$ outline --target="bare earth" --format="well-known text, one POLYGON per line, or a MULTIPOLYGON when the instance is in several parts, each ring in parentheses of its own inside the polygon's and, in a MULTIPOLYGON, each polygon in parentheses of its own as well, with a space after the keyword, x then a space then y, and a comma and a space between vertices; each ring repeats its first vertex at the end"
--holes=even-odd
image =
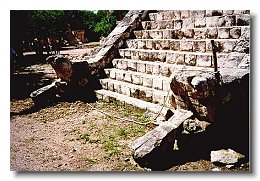
MULTIPOLYGON (((38 88, 51 82, 55 76, 51 66, 39 60, 37 63, 29 63, 16 69, 11 78, 11 108, 10 106, 11 118, 10 130, 11 136, 10 140, 11 142, 10 154, 11 170, 16 171, 146 171, 150 169, 142 168, 136 164, 132 157, 131 152, 128 146, 131 141, 145 134, 151 127, 128 122, 103 114, 99 110, 119 117, 132 119, 138 121, 146 121, 143 116, 144 111, 125 105, 116 102, 108 103, 101 102, 91 103, 85 103, 80 101, 70 102, 60 102, 31 112, 27 111, 33 106, 33 102, 29 96, 30 92, 38 88)), ((195 162, 188 162, 181 165, 173 165, 168 171, 206 171, 214 169, 225 171, 244 171, 249 168, 246 164, 236 168, 228 169, 223 166, 216 166, 207 160, 199 160, 195 162)), ((75 49, 71 52, 75 54, 75 49)), ((69 51, 64 53, 70 53, 69 51)))

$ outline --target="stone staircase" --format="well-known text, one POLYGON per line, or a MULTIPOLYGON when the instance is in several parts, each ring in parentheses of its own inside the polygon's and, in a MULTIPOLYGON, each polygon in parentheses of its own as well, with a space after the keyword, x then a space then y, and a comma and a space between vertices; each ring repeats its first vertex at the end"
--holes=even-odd
POLYGON ((217 51, 218 68, 220 72, 225 69, 249 69, 249 45, 245 46, 241 45, 241 40, 246 37, 249 38, 248 32, 250 28, 249 25, 250 16, 248 11, 227 10, 220 11, 198 10, 194 11, 188 10, 179 11, 159 11, 156 13, 149 13, 150 20, 141 22, 141 30, 134 31, 134 38, 125 40, 125 48, 119 50, 120 57, 112 59, 113 68, 107 68, 105 71, 107 78, 99 80, 103 88, 96 91, 98 98, 108 101, 114 99, 157 113, 162 112, 164 114, 167 108, 172 108, 176 101, 173 94, 170 90, 171 75, 181 71, 189 71, 214 72, 211 40, 214 40, 217 51))

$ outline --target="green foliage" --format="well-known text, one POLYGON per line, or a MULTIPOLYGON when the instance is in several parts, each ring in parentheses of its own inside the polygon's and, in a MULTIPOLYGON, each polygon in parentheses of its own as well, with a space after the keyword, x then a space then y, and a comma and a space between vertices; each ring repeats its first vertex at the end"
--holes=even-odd
POLYGON ((128 134, 128 133, 124 128, 120 128, 116 130, 116 135, 121 136, 119 137, 126 138, 128 134))
MULTIPOLYGON (((37 37, 39 38, 44 37, 48 37, 52 36, 57 37, 62 37, 69 27, 73 30, 85 30, 87 38, 91 41, 98 41, 101 35, 102 36, 106 37, 113 29, 116 25, 116 20, 115 11, 102 10, 98 11, 67 10, 28 10, 24 11, 18 10, 11 10, 11 40, 17 41, 17 39, 21 40, 30 41, 37 37)), ((125 11, 119 12, 123 16, 125 13, 125 11)), ((16 43, 15 41, 10 43, 16 43)))

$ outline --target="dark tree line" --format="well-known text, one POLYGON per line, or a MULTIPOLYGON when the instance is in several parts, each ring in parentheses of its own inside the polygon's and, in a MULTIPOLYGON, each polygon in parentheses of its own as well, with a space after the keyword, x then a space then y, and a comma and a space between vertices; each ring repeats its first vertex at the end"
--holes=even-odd
POLYGON ((100 37, 102 36, 106 37, 113 29, 116 25, 116 21, 121 19, 127 12, 123 10, 115 11, 108 10, 92 11, 70 10, 12 10, 10 13, 10 28, 11 30, 10 35, 11 47, 17 50, 18 55, 22 45, 21 41, 22 42, 30 42, 36 38, 57 37, 64 37, 65 32, 70 28, 72 30, 85 30, 85 38, 91 41, 99 41, 100 37))

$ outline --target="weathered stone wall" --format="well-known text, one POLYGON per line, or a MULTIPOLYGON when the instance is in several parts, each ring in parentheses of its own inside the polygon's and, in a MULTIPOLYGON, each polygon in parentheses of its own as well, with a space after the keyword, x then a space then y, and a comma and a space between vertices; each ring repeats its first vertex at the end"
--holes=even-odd
POLYGON ((221 113, 225 110, 227 106, 233 102, 243 103, 249 101, 248 87, 244 86, 249 84, 249 72, 246 70, 226 69, 221 71, 220 83, 214 73, 208 73, 196 71, 183 71, 175 74, 172 79, 171 85, 171 89, 174 93, 173 98, 173 107, 177 109, 179 108, 183 109, 190 110, 201 120, 209 122, 214 122, 221 113))

